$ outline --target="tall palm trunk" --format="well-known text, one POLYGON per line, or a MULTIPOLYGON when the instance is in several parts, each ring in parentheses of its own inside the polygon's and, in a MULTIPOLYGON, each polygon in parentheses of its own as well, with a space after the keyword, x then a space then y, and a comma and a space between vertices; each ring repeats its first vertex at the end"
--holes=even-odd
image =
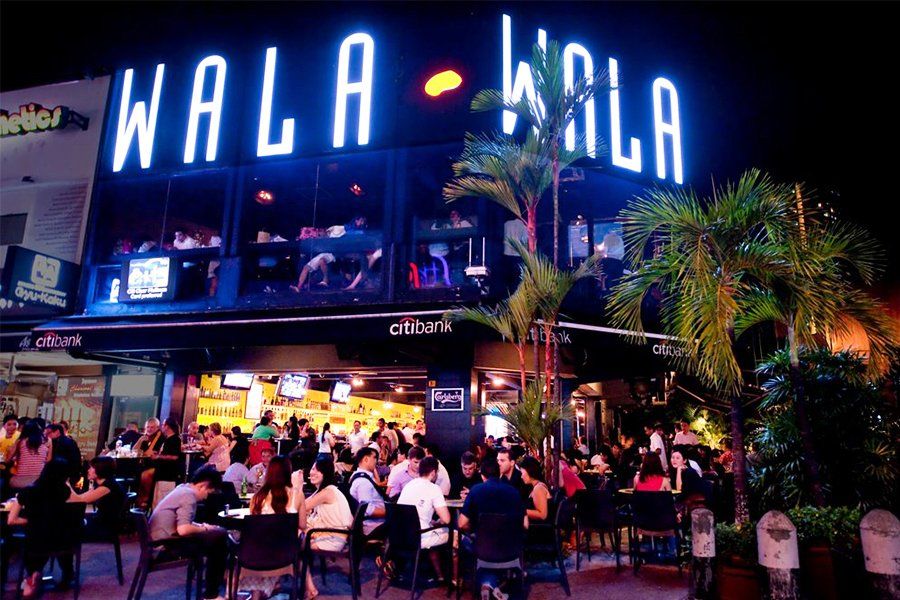
MULTIPOLYGON (((743 402, 740 390, 731 394, 731 410, 730 415, 731 423, 734 493, 735 523, 742 524, 749 522, 749 513, 747 501, 747 478, 744 445, 744 425, 743 402)), ((728 335, 731 346, 735 346, 735 338, 734 327, 730 326, 728 330, 728 335)))
POLYGON ((749 522, 749 514, 747 502, 747 482, 744 446, 743 417, 743 405, 741 393, 733 393, 731 399, 731 424, 733 467, 735 523, 740 524, 749 522))
POLYGON ((790 355, 790 377, 794 395, 794 408, 800 435, 804 469, 806 473, 809 490, 816 506, 821 507, 825 506, 825 498, 822 486, 819 465, 817 458, 805 394, 805 387, 799 361, 799 351, 794 327, 789 325, 787 331, 788 342, 790 355))
POLYGON ((558 136, 554 135, 554 140, 552 148, 552 173, 553 181, 552 185, 553 205, 553 231, 554 235, 553 246, 553 262, 554 266, 559 266, 559 225, 560 221, 559 210, 559 180, 560 176, 559 163, 559 145, 558 136))
POLYGON ((532 202, 526 210, 526 225, 528 240, 528 245, 529 251, 533 253, 537 251, 536 214, 536 204, 532 202))
POLYGON ((526 378, 527 369, 526 366, 526 348, 525 343, 516 344, 519 361, 521 390, 524 392, 527 383, 526 378))

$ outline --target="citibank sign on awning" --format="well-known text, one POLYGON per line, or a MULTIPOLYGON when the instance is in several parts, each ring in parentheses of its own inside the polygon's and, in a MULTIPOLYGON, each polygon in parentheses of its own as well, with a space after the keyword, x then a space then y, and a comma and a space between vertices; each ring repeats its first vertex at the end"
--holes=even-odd
POLYGON ((69 311, 77 283, 78 265, 19 246, 12 246, 8 248, 0 285, 4 297, 13 302, 52 309, 59 312, 69 311))

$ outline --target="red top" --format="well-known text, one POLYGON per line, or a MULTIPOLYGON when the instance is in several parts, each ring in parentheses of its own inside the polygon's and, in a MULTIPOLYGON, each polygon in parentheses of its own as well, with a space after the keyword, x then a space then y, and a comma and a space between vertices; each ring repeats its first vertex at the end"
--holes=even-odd
POLYGON ((659 475, 651 475, 644 481, 638 480, 634 489, 637 491, 661 491, 664 477, 659 475))
POLYGON ((560 462, 560 474, 565 492, 567 498, 571 498, 577 492, 575 491, 586 489, 585 485, 575 473, 571 470, 567 464, 560 462))

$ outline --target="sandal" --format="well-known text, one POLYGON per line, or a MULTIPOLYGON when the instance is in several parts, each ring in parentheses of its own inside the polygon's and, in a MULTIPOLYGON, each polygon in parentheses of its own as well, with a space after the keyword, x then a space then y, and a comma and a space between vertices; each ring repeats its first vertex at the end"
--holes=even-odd
POLYGON ((377 566, 381 569, 382 573, 389 579, 394 579, 396 576, 396 568, 392 560, 383 560, 381 556, 377 556, 375 561, 377 566))
POLYGON ((22 583, 22 598, 26 599, 30 599, 38 597, 40 591, 39 586, 40 588, 41 578, 40 573, 35 573, 30 576, 25 578, 22 583))

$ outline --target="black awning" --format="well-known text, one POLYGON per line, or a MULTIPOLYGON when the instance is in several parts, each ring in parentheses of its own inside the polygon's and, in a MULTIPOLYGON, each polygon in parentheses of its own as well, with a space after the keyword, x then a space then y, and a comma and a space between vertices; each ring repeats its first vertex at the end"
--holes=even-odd
POLYGON ((161 314, 152 319, 113 320, 98 318, 74 317, 43 324, 32 331, 29 349, 42 351, 61 350, 88 352, 118 352, 265 346, 309 344, 323 344, 351 341, 437 339, 457 339, 469 335, 470 328, 463 328, 460 324, 444 322, 442 309, 417 311, 304 316, 256 316, 243 318, 197 315, 173 317, 161 314))

